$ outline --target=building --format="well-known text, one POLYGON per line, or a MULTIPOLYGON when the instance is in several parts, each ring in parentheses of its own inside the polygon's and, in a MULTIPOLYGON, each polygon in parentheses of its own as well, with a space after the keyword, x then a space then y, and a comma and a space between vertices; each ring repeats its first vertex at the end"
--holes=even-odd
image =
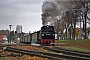
POLYGON ((17 33, 22 33, 22 26, 21 25, 17 25, 16 28, 17 33))
POLYGON ((8 40, 6 36, 7 35, 0 35, 0 41, 3 40, 8 40))
POLYGON ((9 30, 0 30, 0 35, 4 35, 8 36, 10 32, 9 30))

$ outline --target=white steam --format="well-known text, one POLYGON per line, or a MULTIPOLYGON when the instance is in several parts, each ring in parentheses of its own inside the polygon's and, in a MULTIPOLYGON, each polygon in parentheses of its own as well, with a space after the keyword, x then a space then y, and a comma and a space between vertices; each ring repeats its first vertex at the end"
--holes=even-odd
POLYGON ((62 12, 64 12, 69 9, 71 8, 71 6, 69 2, 71 1, 65 0, 45 0, 43 1, 42 10, 42 20, 46 21, 45 22, 44 25, 47 25, 48 21, 51 25, 55 24, 53 23, 57 21, 57 17, 60 17, 58 18, 59 20, 61 16, 62 18, 62 12))

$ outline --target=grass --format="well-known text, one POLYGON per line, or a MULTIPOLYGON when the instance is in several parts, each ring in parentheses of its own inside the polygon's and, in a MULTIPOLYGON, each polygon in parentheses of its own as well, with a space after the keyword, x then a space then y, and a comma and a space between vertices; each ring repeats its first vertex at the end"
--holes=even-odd
POLYGON ((57 40, 54 42, 59 43, 68 43, 69 40, 57 40))
POLYGON ((90 45, 90 40, 89 39, 85 39, 83 40, 57 40, 54 42, 59 43, 63 43, 72 44, 67 46, 62 46, 68 49, 77 50, 86 52, 90 52, 90 47, 89 49, 90 45), (71 45, 72 45, 72 46, 71 47, 71 45))
POLYGON ((70 49, 73 50, 81 51, 85 52, 89 52, 90 54, 90 50, 88 49, 78 47, 74 47, 66 46, 64 48, 70 49))
POLYGON ((57 40, 54 42, 59 43, 80 43, 90 45, 90 40, 86 39, 84 40, 57 40))

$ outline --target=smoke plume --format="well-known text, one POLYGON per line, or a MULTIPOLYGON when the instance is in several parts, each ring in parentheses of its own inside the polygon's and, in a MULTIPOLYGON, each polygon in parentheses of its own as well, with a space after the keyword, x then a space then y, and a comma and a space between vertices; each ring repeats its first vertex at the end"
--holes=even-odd
POLYGON ((57 16, 59 20, 62 15, 62 12, 64 12, 72 7, 70 6, 72 5, 70 5, 68 0, 45 0, 43 1, 42 10, 42 21, 44 21, 44 24, 42 25, 47 25, 48 21, 51 25, 55 24, 53 23, 57 21, 57 16))

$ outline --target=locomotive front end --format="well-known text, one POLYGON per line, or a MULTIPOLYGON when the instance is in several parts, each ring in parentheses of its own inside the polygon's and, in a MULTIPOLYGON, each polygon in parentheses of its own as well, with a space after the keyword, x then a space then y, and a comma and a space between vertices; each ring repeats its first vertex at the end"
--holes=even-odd
POLYGON ((54 27, 52 26, 43 26, 41 29, 41 43, 43 44, 54 45, 55 41, 55 36, 54 27))

